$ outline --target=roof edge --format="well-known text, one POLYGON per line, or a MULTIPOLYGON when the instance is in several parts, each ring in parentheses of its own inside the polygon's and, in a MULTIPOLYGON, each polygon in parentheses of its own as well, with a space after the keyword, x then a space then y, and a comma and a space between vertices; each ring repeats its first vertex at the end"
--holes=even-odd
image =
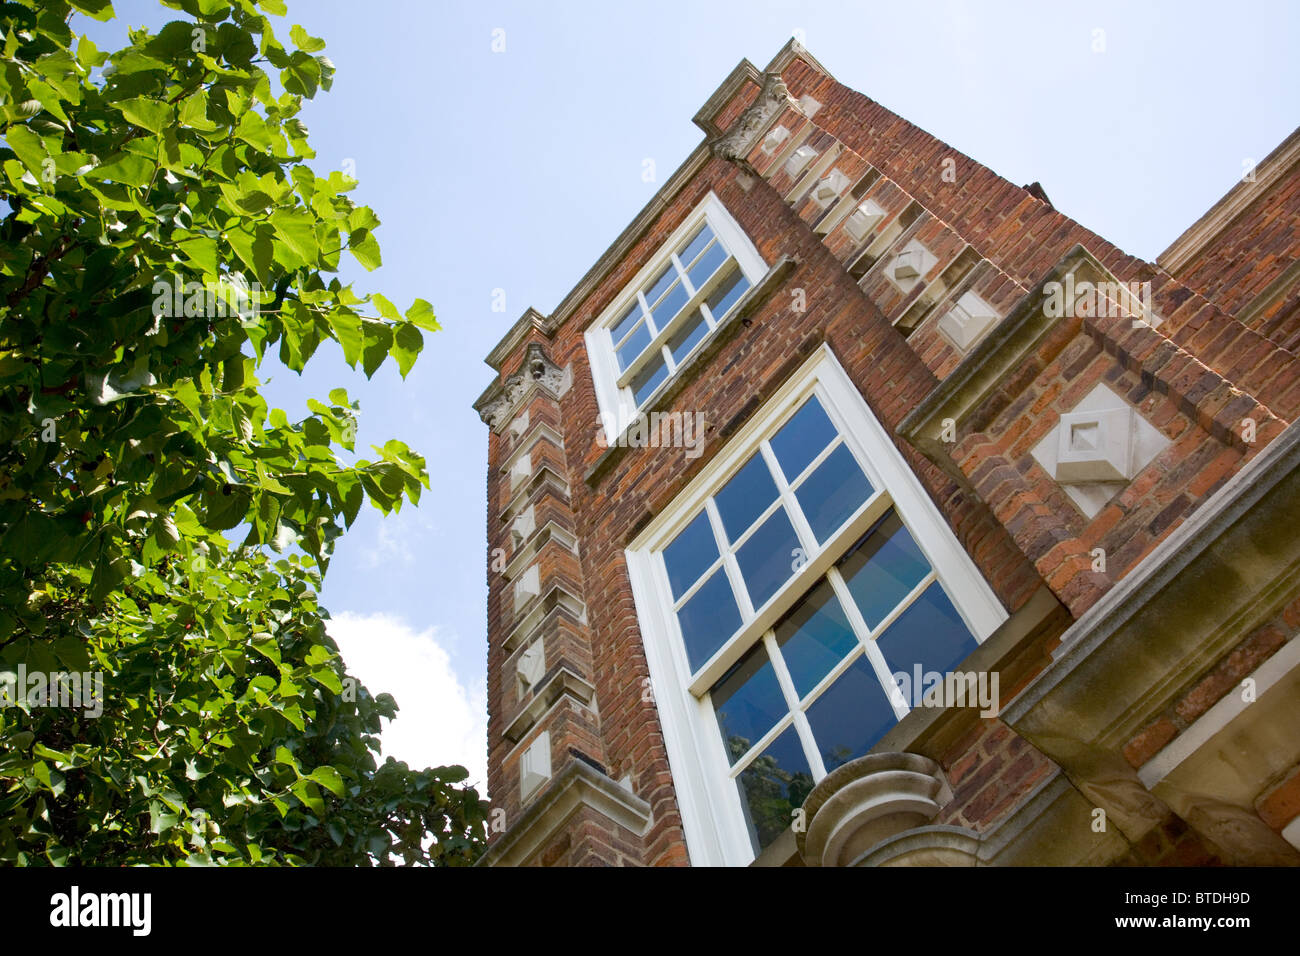
POLYGON ((1300 127, 1297 127, 1255 167, 1255 180, 1238 182, 1164 250, 1154 263, 1175 277, 1194 255, 1210 243, 1253 203, 1267 194, 1291 168, 1300 163, 1300 127))
POLYGON ((752 81, 761 85, 763 73, 781 72, 796 59, 801 59, 830 78, 835 77, 793 36, 773 58, 765 71, 760 72, 747 58, 743 58, 708 98, 693 120, 707 135, 679 166, 548 316, 530 307, 489 353, 484 361, 498 373, 501 365, 529 329, 536 327, 549 337, 569 319, 576 308, 606 276, 612 267, 641 237, 659 215, 710 157, 710 141, 721 133, 707 119, 746 82, 752 81))

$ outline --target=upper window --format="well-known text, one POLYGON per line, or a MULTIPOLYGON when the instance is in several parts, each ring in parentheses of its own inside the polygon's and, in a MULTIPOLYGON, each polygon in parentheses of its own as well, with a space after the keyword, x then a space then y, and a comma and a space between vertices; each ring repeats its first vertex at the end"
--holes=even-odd
POLYGON ((627 424, 636 410, 642 407, 715 330, 749 288, 760 279, 766 268, 753 246, 716 197, 710 194, 676 231, 587 332, 587 342, 602 415, 620 427, 627 424))
POLYGON ((683 780, 683 813, 693 857, 702 862, 747 862, 779 836, 816 782, 840 765, 865 754, 911 707, 891 675, 952 671, 1006 615, 828 349, 824 347, 642 535, 628 554, 652 677, 676 774, 683 780))

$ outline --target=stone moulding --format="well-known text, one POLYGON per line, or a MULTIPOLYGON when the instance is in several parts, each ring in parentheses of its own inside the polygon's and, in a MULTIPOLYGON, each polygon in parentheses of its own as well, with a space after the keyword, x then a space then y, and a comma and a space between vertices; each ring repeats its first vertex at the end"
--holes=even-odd
POLYGON ((806 827, 795 836, 800 853, 808 866, 847 866, 882 839, 929 823, 954 796, 940 767, 934 760, 915 753, 872 753, 841 766, 827 776, 814 788, 803 805, 806 827))
POLYGON ((653 820, 650 804, 607 776, 581 760, 571 760, 540 796, 487 851, 477 862, 478 866, 517 866, 525 864, 556 835, 562 831, 569 818, 583 807, 590 808, 637 837, 645 836, 653 820))
POLYGON ((982 865, 978 858, 981 842, 979 834, 966 828, 943 825, 930 825, 907 830, 885 839, 864 853, 849 865, 857 867, 918 866, 972 867, 982 865))

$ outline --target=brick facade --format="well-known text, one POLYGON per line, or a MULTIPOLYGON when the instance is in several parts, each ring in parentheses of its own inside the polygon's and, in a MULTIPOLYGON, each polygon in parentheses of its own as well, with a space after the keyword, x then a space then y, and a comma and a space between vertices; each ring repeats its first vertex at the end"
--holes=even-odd
MULTIPOLYGON (((1170 270, 1126 254, 1053 208, 1040 191, 1016 186, 830 76, 806 51, 791 45, 763 73, 743 62, 695 119, 708 134, 703 144, 552 316, 528 312, 488 358, 498 377, 476 405, 490 427, 487 486, 489 793, 505 816, 487 859, 543 865, 683 865, 691 861, 623 551, 815 349, 829 346, 1017 627, 1045 592, 1058 612, 1003 655, 1005 700, 1045 672, 1064 633, 1128 576, 1140 574, 1164 541, 1285 431, 1300 410, 1299 342, 1300 168, 1282 148, 1259 169, 1258 194, 1170 270), (603 447, 593 373, 583 333, 708 194, 716 195, 768 264, 788 264, 743 304, 744 319, 674 382, 665 409, 701 410, 708 424, 700 458, 603 447), (1164 448, 1092 516, 1080 510, 1030 452, 1098 384, 1106 385, 1162 436, 1164 448), (1042 324, 1043 286, 1069 264, 1124 283, 1148 283, 1157 324, 1087 313, 1042 324), (941 320, 965 293, 974 293, 1002 318, 965 352, 939 329, 941 320), (906 290, 887 273, 897 254, 911 243, 921 244, 934 261, 906 290), (549 750, 549 777, 530 793, 522 790, 521 763, 539 738, 549 750), (884 212, 868 236, 856 240, 847 224, 852 209, 868 199, 884 212), (524 684, 519 659, 540 641, 541 679, 524 684), (835 170, 845 186, 827 203, 813 192, 835 170), (802 145, 817 155, 793 176, 786 161, 802 145), (587 796, 563 804, 557 793, 580 777, 587 796), (790 134, 776 150, 765 151, 764 134, 781 126, 790 134), (564 775, 574 761, 596 772, 564 775), (945 418, 956 433, 936 437, 945 418)), ((1087 795, 1079 776, 999 719, 954 720, 910 748, 938 760, 953 796, 933 822, 985 835, 1013 818, 1028 796, 1064 774, 1087 795)), ((1199 660, 1162 712, 1114 750, 1139 768, 1298 633, 1294 599, 1214 660, 1199 660)), ((1110 863, 1213 862, 1221 856, 1173 812, 1167 812, 1107 852, 1110 863)), ((1279 834, 1300 808, 1286 793, 1270 801, 1262 791, 1261 818, 1279 834)), ((1281 774, 1262 790, 1287 786, 1281 774)))

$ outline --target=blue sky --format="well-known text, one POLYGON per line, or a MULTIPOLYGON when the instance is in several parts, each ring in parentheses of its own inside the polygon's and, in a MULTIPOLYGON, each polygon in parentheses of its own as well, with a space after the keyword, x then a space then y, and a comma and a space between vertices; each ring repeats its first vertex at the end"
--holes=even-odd
MULTIPOLYGON (((404 383, 390 362, 369 382, 346 367, 335 347, 324 346, 302 379, 280 368, 266 394, 291 415, 305 414, 305 400, 342 385, 363 404, 358 448, 399 436, 430 461, 431 486, 420 507, 384 519, 371 507, 339 544, 323 593, 347 660, 371 689, 392 691, 404 711, 385 736, 385 749, 415 764, 465 763, 480 780, 484 761, 486 429, 469 406, 493 377, 483 358, 528 305, 550 312, 696 145, 702 135, 689 119, 742 57, 762 67, 793 34, 838 78, 1018 184, 1040 180, 1056 207, 1133 254, 1151 260, 1295 127, 1300 101, 1300 6, 1293 3, 916 3, 755 1, 634 4, 289 0, 288 20, 325 39, 337 70, 334 87, 304 110, 319 173, 353 164, 360 185, 353 196, 377 210, 384 265, 370 275, 354 265, 343 273, 362 291, 380 291, 404 309, 416 296, 432 301, 442 324, 404 383), (506 311, 491 310, 497 289, 504 291, 506 311), (654 160, 655 182, 644 181, 645 159, 654 160), (495 30, 504 31, 504 51, 493 52, 495 30)), ((154 26, 177 16, 148 0, 117 0, 120 21, 154 26)))

